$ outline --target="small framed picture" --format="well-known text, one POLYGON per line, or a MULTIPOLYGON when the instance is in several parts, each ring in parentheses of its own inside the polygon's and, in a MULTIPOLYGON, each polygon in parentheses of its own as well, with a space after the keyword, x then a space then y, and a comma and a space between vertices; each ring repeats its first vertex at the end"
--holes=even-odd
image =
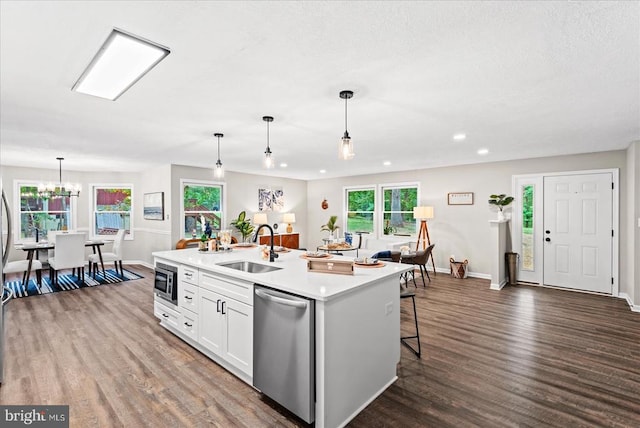
POLYGON ((453 192, 448 194, 448 205, 473 205, 474 196, 473 192, 453 192))
POLYGON ((164 220, 164 192, 156 192, 154 193, 144 193, 143 210, 143 218, 150 220, 164 220))

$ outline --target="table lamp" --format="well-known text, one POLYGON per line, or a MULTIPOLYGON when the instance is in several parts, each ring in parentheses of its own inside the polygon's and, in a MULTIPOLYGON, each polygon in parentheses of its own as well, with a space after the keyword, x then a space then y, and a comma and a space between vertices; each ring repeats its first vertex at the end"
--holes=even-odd
POLYGON ((291 233, 293 232, 292 223, 295 223, 296 219, 295 218, 295 213, 285 213, 283 216, 283 222, 288 224, 286 230, 287 233, 291 233))
MULTIPOLYGON (((253 223, 257 226, 268 223, 268 218, 266 213, 259 212, 254 214, 253 219, 253 223)), ((264 234, 264 229, 260 229, 260 235, 264 234)))
MULTIPOLYGON (((434 208, 431 206, 419 206, 413 208, 413 216, 415 220, 420 220, 420 228, 416 245, 416 251, 418 251, 421 240, 423 245, 423 250, 425 250, 427 245, 431 245, 429 233, 427 223, 427 219, 432 219, 434 216, 434 208)), ((435 276, 435 263, 433 257, 433 252, 430 256, 432 264, 434 273, 435 276)))

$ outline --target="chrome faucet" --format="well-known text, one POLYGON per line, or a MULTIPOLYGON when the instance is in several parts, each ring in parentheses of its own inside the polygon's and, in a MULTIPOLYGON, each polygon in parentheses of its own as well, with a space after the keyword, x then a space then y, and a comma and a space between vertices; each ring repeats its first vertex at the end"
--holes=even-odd
POLYGON ((274 251, 274 233, 273 229, 270 225, 266 224, 262 224, 256 229, 254 237, 253 242, 256 242, 258 239, 260 230, 264 227, 266 227, 269 229, 271 237, 271 244, 269 256, 269 260, 270 262, 274 262, 276 257, 277 258, 278 258, 278 254, 274 251))

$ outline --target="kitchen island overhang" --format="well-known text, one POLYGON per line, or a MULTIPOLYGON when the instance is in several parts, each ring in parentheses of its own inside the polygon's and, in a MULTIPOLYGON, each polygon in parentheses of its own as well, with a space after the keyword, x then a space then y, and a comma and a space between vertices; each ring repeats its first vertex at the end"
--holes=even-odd
MULTIPOLYGON (((307 272, 307 260, 301 258, 304 252, 294 251, 283 254, 273 263, 262 261, 258 249, 236 249, 226 253, 202 253, 195 249, 168 251, 152 253, 156 262, 168 263, 197 270, 201 275, 212 276, 225 280, 264 285, 278 290, 316 300, 315 322, 316 382, 316 427, 336 427, 345 425, 397 379, 396 368, 400 358, 400 331, 399 282, 400 274, 411 270, 413 266, 391 263, 375 268, 355 268, 354 275, 342 275, 307 272), (219 265, 236 261, 246 261, 281 268, 270 272, 254 273, 238 271, 219 265)), ((248 383, 252 385, 252 370, 240 370, 203 347, 199 338, 207 327, 202 325, 196 336, 187 337, 176 327, 163 320, 162 325, 248 383)), ((335 260, 350 260, 348 257, 335 256, 335 260)), ((247 343, 251 343, 252 337, 246 337, 247 343)))

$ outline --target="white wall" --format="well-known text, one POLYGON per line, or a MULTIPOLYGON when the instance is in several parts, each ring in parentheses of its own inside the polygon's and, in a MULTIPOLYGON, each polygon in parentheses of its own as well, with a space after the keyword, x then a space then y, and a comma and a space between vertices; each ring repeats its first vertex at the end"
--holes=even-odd
MULTIPOLYGON (((144 187, 141 183, 142 174, 126 172, 91 172, 63 171, 63 181, 78 183, 83 187, 81 193, 77 200, 75 223, 75 228, 79 231, 89 233, 91 226, 91 193, 90 185, 95 184, 133 184, 134 198, 134 218, 133 223, 135 240, 126 240, 123 244, 123 260, 145 260, 138 256, 144 254, 144 238, 140 236, 139 229, 143 225, 141 213, 138 217, 137 212, 142 210, 142 194, 144 187)), ((2 174, 3 184, 12 212, 14 223, 14 233, 13 242, 15 243, 19 236, 19 232, 16 221, 19 214, 14 198, 14 180, 33 180, 43 182, 58 182, 59 171, 55 169, 46 169, 2 166, 2 174)), ((16 260, 24 258, 24 251, 11 249, 9 260, 16 260)), ((108 247, 104 250, 109 251, 108 247)))
MULTIPOLYGON (((306 181, 239 173, 226 170, 223 182, 227 185, 226 206, 225 213, 227 226, 231 220, 235 219, 242 210, 246 211, 248 217, 252 218, 254 213, 258 211, 258 188, 281 188, 284 192, 285 207, 282 212, 267 212, 269 224, 279 223, 278 232, 284 232, 282 217, 283 212, 291 212, 296 213, 296 222, 293 226, 295 232, 300 232, 300 245, 304 246, 306 236, 303 232, 307 229, 306 210, 306 195, 307 185, 306 181)), ((171 186, 173 197, 171 208, 173 217, 171 238, 174 245, 180 238, 181 225, 180 212, 180 180, 185 179, 213 181, 213 169, 192 167, 180 165, 172 165, 171 186)), ((239 236, 232 226, 228 228, 234 231, 234 236, 239 236)))
POLYGON ((627 177, 630 185, 626 193, 626 197, 629 203, 627 207, 628 215, 629 238, 626 243, 626 246, 621 245, 628 257, 630 262, 626 270, 628 281, 623 290, 621 286, 621 292, 626 293, 636 310, 640 311, 640 206, 640 140, 631 144, 627 150, 627 177))
MULTIPOLYGON (((431 241, 436 244, 433 254, 438 268, 448 269, 448 257, 453 254, 458 259, 468 259, 470 272, 489 274, 491 268, 490 253, 486 250, 490 237, 489 220, 497 217, 486 201, 491 193, 511 193, 511 175, 533 173, 611 168, 621 168, 621 196, 627 194, 626 173, 626 151, 611 151, 598 153, 479 164, 388 173, 312 181, 308 184, 308 221, 310 226, 307 232, 310 247, 319 245, 326 232, 320 232, 320 226, 325 223, 330 215, 338 215, 341 228, 344 220, 343 187, 349 186, 416 181, 420 183, 420 204, 434 206, 435 218, 428 222, 431 241), (474 192, 474 204, 470 206, 447 206, 447 196, 448 192, 474 192), (327 198, 330 208, 323 211, 320 205, 323 198, 327 198)), ((621 248, 626 248, 628 232, 626 198, 621 197, 621 248)), ((627 267, 632 261, 621 256, 621 284, 628 284, 627 267)))

